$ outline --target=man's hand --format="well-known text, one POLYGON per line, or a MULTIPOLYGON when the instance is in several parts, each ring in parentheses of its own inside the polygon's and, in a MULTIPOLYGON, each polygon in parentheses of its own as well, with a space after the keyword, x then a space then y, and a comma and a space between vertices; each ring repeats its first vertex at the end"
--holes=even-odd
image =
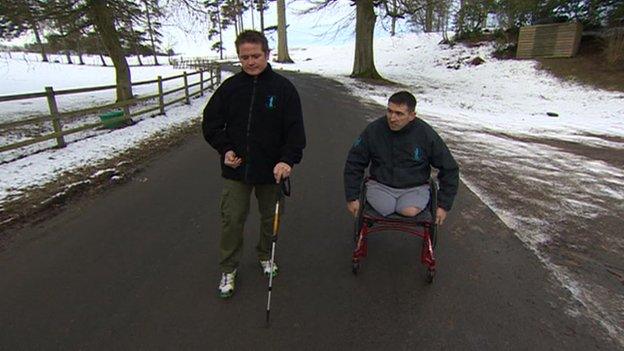
POLYGON ((356 217, 358 213, 360 207, 360 203, 359 200, 354 200, 347 203, 347 208, 349 212, 351 212, 354 217, 356 217))
POLYGON ((277 184, 281 180, 286 178, 289 177, 292 169, 289 165, 283 162, 280 162, 275 165, 273 172, 276 182, 277 184))
POLYGON ((229 167, 234 168, 234 169, 238 167, 242 164, 242 158, 238 157, 234 151, 230 150, 225 153, 224 158, 224 164, 229 167))
POLYGON ((436 224, 441 225, 442 225, 447 215, 447 211, 444 209, 440 207, 438 207, 436 213, 436 224))

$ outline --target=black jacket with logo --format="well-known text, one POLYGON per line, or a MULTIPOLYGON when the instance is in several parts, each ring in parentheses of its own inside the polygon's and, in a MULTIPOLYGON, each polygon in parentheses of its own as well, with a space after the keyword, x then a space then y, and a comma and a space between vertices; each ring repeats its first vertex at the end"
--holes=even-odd
POLYGON ((279 162, 284 162, 292 166, 300 162, 306 142, 300 99, 297 91, 292 83, 284 77, 273 71, 269 64, 259 76, 252 76, 242 71, 224 81, 212 96, 204 110, 202 126, 204 138, 221 156, 222 177, 237 180, 250 184, 263 184, 274 183, 273 168, 279 162), (224 154, 231 149, 244 160, 242 165, 234 169, 223 164, 224 154))
POLYGON ((382 117, 370 123, 353 145, 348 155, 344 170, 344 176, 345 194, 347 201, 358 199, 365 170, 370 165, 370 176, 381 183, 394 188, 408 188, 426 184, 431 176, 431 165, 439 170, 438 177, 440 188, 438 195, 438 206, 443 208, 447 211, 451 209, 458 188, 459 170, 457 164, 445 143, 427 122, 417 118, 398 131, 392 131, 388 126, 386 117, 382 117))

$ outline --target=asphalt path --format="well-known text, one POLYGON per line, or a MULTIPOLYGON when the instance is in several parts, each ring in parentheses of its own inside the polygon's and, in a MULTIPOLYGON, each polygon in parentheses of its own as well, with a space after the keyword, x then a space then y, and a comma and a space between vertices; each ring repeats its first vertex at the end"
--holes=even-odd
POLYGON ((97 197, 74 202, 54 218, 17 230, 14 241, 0 255, 0 349, 5 350, 200 350, 354 350, 568 350, 619 349, 600 326, 585 316, 569 313, 575 303, 538 260, 478 198, 461 183, 454 209, 441 229, 437 252, 438 270, 435 283, 428 285, 419 258, 420 240, 400 233, 383 233, 369 238, 369 253, 357 278, 351 272, 352 220, 346 211, 342 185, 342 168, 349 146, 370 119, 384 114, 383 106, 370 106, 350 96, 342 85, 316 76, 288 73, 302 96, 308 141, 302 164, 294 169, 292 198, 288 198, 277 250, 280 274, 274 281, 270 328, 265 327, 267 279, 261 275, 255 255, 258 216, 255 201, 247 225, 244 257, 239 270, 236 293, 229 301, 217 298, 219 222, 218 200, 222 186, 216 153, 197 135, 149 163, 132 180, 97 197))

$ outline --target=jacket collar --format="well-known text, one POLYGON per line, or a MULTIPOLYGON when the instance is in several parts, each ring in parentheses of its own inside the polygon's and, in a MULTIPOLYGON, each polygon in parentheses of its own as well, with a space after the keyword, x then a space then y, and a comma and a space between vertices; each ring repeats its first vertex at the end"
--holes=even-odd
POLYGON ((418 119, 418 117, 411 121, 407 124, 401 129, 397 131, 395 131, 391 130, 389 126, 385 115, 384 118, 384 124, 387 130, 391 133, 398 135, 406 133, 413 129, 418 119))
MULTIPOLYGON (((263 80, 270 76, 273 71, 271 66, 268 62, 267 65, 265 69, 258 75, 257 74, 258 79, 263 80)), ((241 74, 247 78, 249 79, 253 79, 255 76, 250 75, 245 72, 241 66, 241 74)))

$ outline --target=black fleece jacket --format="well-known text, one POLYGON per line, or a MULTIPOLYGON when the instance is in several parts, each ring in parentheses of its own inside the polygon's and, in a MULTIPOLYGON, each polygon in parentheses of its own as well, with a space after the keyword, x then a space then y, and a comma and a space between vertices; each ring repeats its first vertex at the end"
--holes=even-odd
POLYGON ((269 64, 259 76, 252 76, 242 71, 224 81, 212 96, 203 112, 202 130, 205 139, 221 156, 222 177, 251 184, 263 184, 274 183, 273 168, 279 162, 284 162, 292 166, 300 162, 306 142, 300 99, 297 91, 292 83, 284 77, 274 71, 269 64), (243 164, 235 169, 224 165, 224 154, 231 149, 243 160, 243 164))
POLYGON ((388 125, 385 116, 370 123, 353 145, 348 155, 344 170, 344 181, 346 201, 358 199, 360 191, 360 185, 363 180, 365 170, 370 165, 369 173, 372 178, 381 183, 394 188, 408 188, 426 184, 431 176, 431 165, 439 170, 438 177, 440 188, 438 195, 438 206, 450 211, 457 192, 459 175, 458 165, 444 142, 431 126, 422 120, 417 118, 398 131, 392 131, 388 125))

